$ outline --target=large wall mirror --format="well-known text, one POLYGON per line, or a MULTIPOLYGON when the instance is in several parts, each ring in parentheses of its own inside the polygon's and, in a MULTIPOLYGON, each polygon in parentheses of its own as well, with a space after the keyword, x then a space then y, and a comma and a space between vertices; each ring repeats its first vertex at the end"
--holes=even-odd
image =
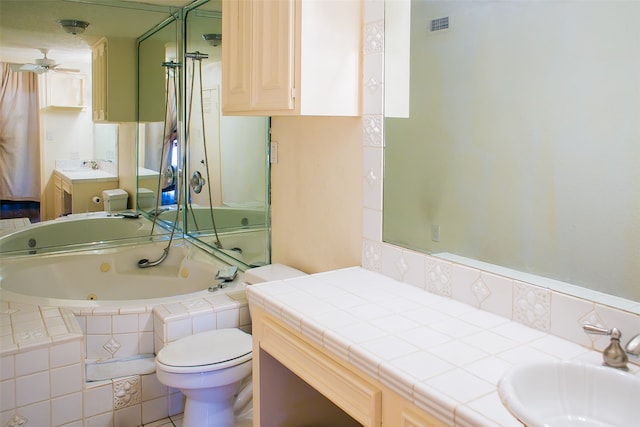
POLYGON ((269 228, 269 164, 268 159, 269 119, 265 117, 223 117, 220 110, 222 59, 221 2, 202 0, 184 9, 183 27, 180 31, 184 36, 183 43, 172 44, 173 23, 166 25, 139 43, 140 60, 154 52, 154 61, 143 60, 149 68, 140 67, 138 158, 138 208, 166 224, 176 223, 183 232, 219 255, 241 263, 247 267, 270 263, 269 228), (153 203, 143 203, 144 196, 152 193, 153 203), (172 61, 180 65, 171 66, 172 61))
POLYGON ((629 300, 640 301, 640 25, 640 2, 446 1, 407 0, 387 2, 385 21, 385 163, 383 241, 450 259, 478 261, 568 283, 629 300))

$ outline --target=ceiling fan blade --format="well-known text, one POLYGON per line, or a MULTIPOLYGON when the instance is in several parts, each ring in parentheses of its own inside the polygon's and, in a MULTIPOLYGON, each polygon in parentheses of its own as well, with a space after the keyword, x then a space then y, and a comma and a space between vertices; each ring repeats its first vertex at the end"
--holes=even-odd
POLYGON ((56 67, 54 68, 50 68, 50 71, 60 72, 73 73, 78 73, 81 71, 78 69, 64 68, 56 67))
POLYGON ((10 66, 11 70, 15 72, 22 72, 35 71, 40 68, 40 66, 35 64, 17 64, 11 63, 10 66))

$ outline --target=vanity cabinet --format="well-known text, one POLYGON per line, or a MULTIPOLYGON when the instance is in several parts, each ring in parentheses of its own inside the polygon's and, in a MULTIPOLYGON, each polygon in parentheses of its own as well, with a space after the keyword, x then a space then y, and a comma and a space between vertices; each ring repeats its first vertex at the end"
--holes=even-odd
POLYGON ((241 1, 223 0, 222 29, 225 36, 222 46, 222 110, 224 115, 292 115, 359 116, 360 110, 361 1, 283 0, 269 1, 255 0, 241 1))
POLYGON ((56 218, 65 215, 79 213, 96 212, 104 210, 104 204, 102 200, 102 194, 103 190, 118 189, 118 178, 114 176, 113 178, 97 178, 77 179, 72 177, 73 172, 65 174, 56 170, 54 173, 54 214, 56 218), (98 196, 101 200, 97 203, 92 199, 98 196))
POLYGON ((254 418, 256 425, 267 427, 274 425, 304 425, 314 423, 320 425, 341 425, 423 427, 437 427, 445 425, 375 379, 304 338, 303 336, 258 307, 251 306, 253 328, 252 333, 253 341, 254 418), (309 387, 313 389, 319 397, 308 392, 309 387), (301 406, 305 409, 301 412, 292 409, 301 406), (330 401, 333 405, 327 405, 323 399, 330 401), (277 419, 286 415, 287 420, 277 419))
POLYGON ((101 38, 92 48, 92 90, 93 122, 136 122, 135 97, 131 95, 136 93, 136 45, 135 40, 122 38, 101 38))

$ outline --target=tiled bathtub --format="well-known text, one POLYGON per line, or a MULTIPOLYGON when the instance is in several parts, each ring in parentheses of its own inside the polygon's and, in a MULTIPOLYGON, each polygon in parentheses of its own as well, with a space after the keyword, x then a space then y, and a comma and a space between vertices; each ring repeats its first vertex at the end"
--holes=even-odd
MULTIPOLYGON (((0 390, 2 397, 0 405, 0 426, 136 426, 182 412, 183 402, 180 392, 166 387, 158 382, 154 373, 131 375, 86 383, 85 361, 109 361, 153 354, 169 342, 197 332, 225 327, 240 327, 250 332, 251 326, 244 285, 240 276, 225 288, 211 292, 206 289, 179 296, 141 300, 103 300, 85 301, 33 296, 0 289, 0 390)), ((211 271, 197 271, 196 264, 180 262, 182 267, 188 266, 191 279, 206 273, 212 278, 219 265, 213 262, 211 271)), ((194 251, 188 259, 198 263, 209 258, 194 251)))

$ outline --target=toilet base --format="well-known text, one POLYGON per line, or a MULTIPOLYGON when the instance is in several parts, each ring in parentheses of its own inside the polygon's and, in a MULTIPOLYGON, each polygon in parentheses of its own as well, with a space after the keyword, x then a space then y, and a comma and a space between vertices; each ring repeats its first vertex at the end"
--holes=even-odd
POLYGON ((218 388, 210 393, 199 390, 195 396, 188 392, 183 391, 186 397, 185 407, 183 417, 183 427, 234 427, 234 392, 238 384, 234 383, 218 388), (225 398, 221 398, 221 396, 228 396, 225 398), (220 390, 224 388, 230 390, 220 390))

